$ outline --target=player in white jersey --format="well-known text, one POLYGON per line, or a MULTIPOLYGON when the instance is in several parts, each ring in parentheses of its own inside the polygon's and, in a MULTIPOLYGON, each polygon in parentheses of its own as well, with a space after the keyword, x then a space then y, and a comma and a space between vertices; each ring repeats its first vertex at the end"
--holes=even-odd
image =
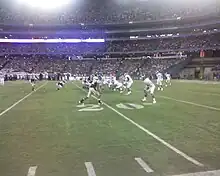
POLYGON ((158 89, 159 90, 163 91, 163 74, 159 72, 157 72, 156 75, 157 79, 157 83, 158 89))
POLYGON ((88 99, 91 95, 92 94, 96 95, 98 99, 98 103, 99 105, 102 104, 101 99, 100 101, 101 95, 99 84, 99 77, 98 79, 97 75, 94 75, 90 84, 89 89, 89 90, 86 97, 81 99, 79 102, 80 104, 84 104, 84 101, 88 99))
POLYGON ((116 77, 112 75, 110 78, 110 79, 108 83, 108 87, 112 90, 114 90, 114 85, 115 87, 114 83, 115 84, 116 77))
POLYGON ((3 85, 4 85, 4 76, 2 76, 4 75, 0 76, 0 84, 3 85))
POLYGON ((113 81, 114 89, 115 92, 117 90, 121 92, 119 93, 123 93, 124 86, 123 85, 120 81, 116 80, 116 76, 113 81))
POLYGON ((156 100, 154 94, 155 87, 156 87, 153 83, 149 78, 146 78, 144 81, 145 86, 144 91, 144 99, 143 97, 142 101, 146 101, 148 94, 150 94, 152 98, 154 105, 156 102, 156 100))
POLYGON ((164 86, 168 87, 166 86, 171 85, 171 75, 169 73, 165 73, 166 81, 166 85, 164 86))
POLYGON ((37 80, 38 79, 36 75, 32 74, 31 77, 30 81, 29 79, 32 89, 32 91, 33 91, 37 90, 35 88, 37 80))
POLYGON ((124 83, 125 87, 127 90, 128 91, 126 95, 130 95, 131 93, 131 87, 133 83, 133 80, 130 75, 126 74, 125 75, 125 81, 124 79, 125 82, 124 83))
POLYGON ((103 78, 103 85, 107 85, 108 87, 109 79, 109 78, 105 76, 103 78))

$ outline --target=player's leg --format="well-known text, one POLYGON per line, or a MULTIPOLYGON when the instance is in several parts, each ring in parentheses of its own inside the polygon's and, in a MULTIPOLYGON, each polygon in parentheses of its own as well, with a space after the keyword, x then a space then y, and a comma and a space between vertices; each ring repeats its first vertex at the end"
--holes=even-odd
POLYGON ((169 86, 168 85, 168 79, 166 79, 165 82, 165 87, 169 86))
POLYGON ((171 79, 170 80, 169 78, 168 83, 171 87, 171 79))
POLYGON ((4 79, 2 77, 0 80, 0 84, 3 85, 4 85, 4 79))
POLYGON ((160 81, 161 80, 157 79, 157 82, 156 82, 158 90, 160 90, 160 81))
POLYGON ((35 83, 31 83, 32 89, 32 91, 35 91, 35 83))
POLYGON ((98 100, 98 104, 101 105, 102 104, 101 97, 101 93, 100 89, 97 90, 93 89, 92 92, 97 98, 98 100))
POLYGON ((57 84, 57 90, 60 90, 63 86, 61 84, 57 83, 56 86, 57 84))
POLYGON ((127 93, 126 95, 130 95, 132 93, 131 88, 131 87, 133 83, 134 82, 129 82, 127 83, 127 87, 126 87, 128 92, 127 93))
POLYGON ((116 91, 121 91, 122 85, 122 83, 118 83, 115 87, 115 91, 118 90, 116 91))
POLYGON ((123 93, 125 89, 125 87, 121 82, 121 87, 119 89, 121 94, 122 93, 123 93))
POLYGON ((94 88, 89 88, 89 90, 86 97, 82 98, 79 102, 81 104, 83 104, 85 100, 86 100, 90 97, 92 92, 93 92, 94 88))
POLYGON ((161 91, 163 91, 163 81, 161 79, 159 85, 161 91))
POLYGON ((147 99, 148 94, 149 90, 149 87, 147 85, 144 89, 144 99, 143 97, 142 101, 146 101, 147 99))
POLYGON ((156 104, 156 100, 154 94, 155 86, 154 86, 150 88, 150 93, 154 104, 155 102, 156 104))
POLYGON ((96 95, 98 99, 98 104, 101 105, 102 104, 101 97, 101 93, 97 91, 96 90, 96 95))

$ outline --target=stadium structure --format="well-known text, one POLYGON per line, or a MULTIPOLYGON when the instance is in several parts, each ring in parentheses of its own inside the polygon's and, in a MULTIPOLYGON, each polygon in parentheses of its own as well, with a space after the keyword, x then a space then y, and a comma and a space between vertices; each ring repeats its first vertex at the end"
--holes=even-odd
POLYGON ((19 1, 11 0, 0 3, 0 176, 86 176, 211 176, 220 176, 220 125, 219 121, 220 103, 220 3, 215 0, 176 1, 170 0, 150 0, 104 1, 96 0, 96 3, 88 0, 78 1, 63 1, 61 8, 57 1, 19 1), (108 85, 103 84, 98 98, 94 95, 87 97, 85 103, 79 104, 80 100, 87 95, 88 91, 94 83, 90 80, 97 76, 107 79, 108 85), (128 75, 133 79, 130 95, 117 91, 109 82, 112 77, 122 82, 125 90, 124 79, 128 75), (167 80, 161 81, 164 86, 163 91, 157 90, 158 86, 156 82, 158 71, 164 76, 170 73, 171 79, 168 86, 167 80), (146 95, 145 78, 149 78, 151 86, 157 88, 146 95), (156 102, 152 103, 151 99, 155 94, 156 102), (102 104, 96 104, 101 96, 102 104), (148 101, 142 102, 143 95, 148 101), (88 80, 89 85, 81 85, 88 80))

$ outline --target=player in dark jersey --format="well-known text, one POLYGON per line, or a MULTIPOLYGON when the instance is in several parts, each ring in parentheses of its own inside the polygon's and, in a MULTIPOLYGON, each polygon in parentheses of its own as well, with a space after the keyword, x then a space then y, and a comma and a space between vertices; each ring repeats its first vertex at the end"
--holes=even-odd
POLYGON ((96 75, 92 78, 92 82, 91 80, 88 93, 86 97, 81 99, 79 102, 80 104, 84 104, 84 101, 88 99, 91 95, 93 93, 98 99, 98 104, 101 105, 102 103, 101 98, 100 100, 101 96, 99 84, 99 80, 97 76, 96 75))
POLYGON ((64 87, 64 86, 66 82, 64 81, 60 81, 55 85, 57 86, 57 90, 59 90, 64 87))

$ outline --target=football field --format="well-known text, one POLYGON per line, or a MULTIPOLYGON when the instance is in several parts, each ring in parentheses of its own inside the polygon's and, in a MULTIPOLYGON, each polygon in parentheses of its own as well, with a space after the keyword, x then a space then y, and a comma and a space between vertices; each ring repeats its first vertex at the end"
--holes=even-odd
POLYGON ((142 103, 144 84, 140 81, 134 82, 132 94, 128 96, 105 89, 102 96, 103 106, 98 106, 97 101, 94 97, 85 102, 85 106, 78 105, 78 101, 86 95, 85 90, 81 89, 81 82, 67 83, 62 90, 56 91, 55 82, 37 82, 37 92, 31 92, 30 84, 24 81, 6 82, 5 86, 0 86, 0 176, 117 176, 215 176, 220 176, 220 84, 211 82, 173 81, 173 86, 165 88, 163 92, 159 91, 155 92, 157 103, 151 105, 151 96, 146 103, 142 103))

